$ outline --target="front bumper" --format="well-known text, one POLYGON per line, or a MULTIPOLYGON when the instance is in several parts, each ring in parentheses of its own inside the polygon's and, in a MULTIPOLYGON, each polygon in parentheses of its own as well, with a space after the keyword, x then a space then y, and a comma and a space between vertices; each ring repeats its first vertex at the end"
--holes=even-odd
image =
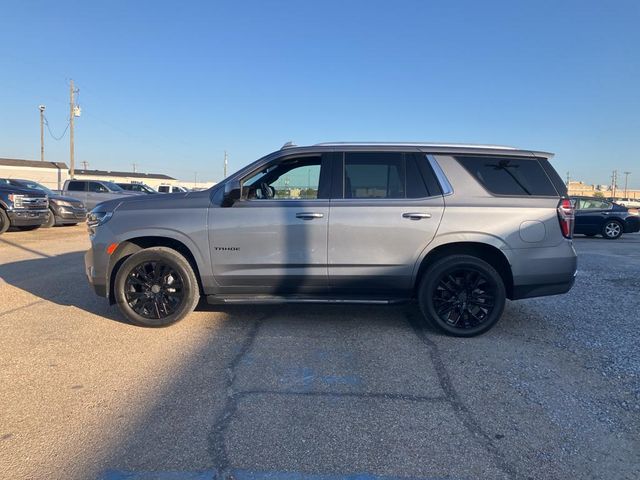
POLYGON ((94 261, 95 255, 93 245, 85 254, 84 258, 85 264, 85 272, 88 282, 96 294, 103 297, 107 297, 108 293, 106 281, 106 276, 101 274, 94 261))
POLYGON ((11 210, 7 211, 11 226, 19 227, 24 226, 32 226, 43 225, 47 220, 49 213, 48 208, 43 210, 11 210))
POLYGON ((56 214, 57 219, 62 223, 78 223, 86 221, 87 211, 85 208, 78 208, 62 206, 58 206, 56 214))

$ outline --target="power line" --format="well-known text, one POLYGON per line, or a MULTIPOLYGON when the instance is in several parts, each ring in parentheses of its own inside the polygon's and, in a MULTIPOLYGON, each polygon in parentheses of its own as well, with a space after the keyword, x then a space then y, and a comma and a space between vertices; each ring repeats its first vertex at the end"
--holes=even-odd
POLYGON ((63 139, 69 127, 70 123, 71 122, 68 122, 62 135, 58 137, 55 136, 51 130, 48 120, 45 115, 44 118, 44 123, 46 126, 49 133, 54 140, 59 141, 63 139))

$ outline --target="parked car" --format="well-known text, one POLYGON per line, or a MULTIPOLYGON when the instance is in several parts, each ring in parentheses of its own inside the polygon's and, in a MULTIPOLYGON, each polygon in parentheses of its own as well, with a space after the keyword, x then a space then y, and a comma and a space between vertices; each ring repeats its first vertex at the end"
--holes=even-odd
POLYGON ((11 226, 21 230, 33 230, 39 228, 47 221, 49 213, 47 196, 43 192, 31 189, 18 187, 14 186, 0 180, 0 234, 6 232, 11 226))
POLYGON ((640 199, 624 198, 614 201, 618 204, 624 206, 628 208, 633 208, 637 209, 640 208, 640 199))
POLYGON ((158 188, 158 192, 161 193, 185 193, 189 191, 189 190, 184 187, 175 185, 160 185, 158 188))
POLYGON ((506 300, 566 293, 574 283, 577 257, 571 240, 574 214, 564 183, 548 161, 552 154, 504 147, 421 144, 331 144, 285 148, 263 157, 208 190, 180 195, 129 197, 101 203, 88 217, 91 246, 85 257, 87 278, 97 294, 109 298, 133 324, 161 327, 180 320, 193 310, 202 294, 209 303, 270 302, 387 303, 417 299, 424 316, 442 331, 455 336, 473 336, 489 330, 501 317, 506 300))
POLYGON ((49 204, 49 217, 42 227, 48 228, 57 225, 73 225, 85 221, 86 217, 87 211, 82 202, 74 198, 60 195, 45 186, 34 181, 21 179, 0 179, 0 181, 14 186, 38 190, 43 192, 48 196, 49 204))
POLYGON ((601 235, 607 239, 618 239, 625 233, 632 233, 640 231, 640 217, 637 210, 630 211, 627 207, 605 200, 594 197, 571 197, 576 204, 575 223, 574 233, 590 236, 601 235))
POLYGON ((145 194, 156 194, 159 192, 145 184, 141 183, 115 183, 123 189, 127 191, 137 192, 145 194))
POLYGON ((89 210, 94 208, 97 204, 101 202, 118 198, 142 195, 137 192, 129 192, 124 190, 113 182, 97 180, 74 180, 65 181, 62 192, 66 196, 74 198, 82 202, 89 210))

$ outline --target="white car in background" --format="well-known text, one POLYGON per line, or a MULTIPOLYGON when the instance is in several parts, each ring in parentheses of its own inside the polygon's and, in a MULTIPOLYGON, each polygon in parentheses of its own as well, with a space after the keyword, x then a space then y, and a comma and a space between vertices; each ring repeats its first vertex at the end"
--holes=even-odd
POLYGON ((621 198, 623 199, 616 200, 615 203, 624 206, 628 208, 640 208, 640 199, 636 198, 635 199, 629 198, 621 198))

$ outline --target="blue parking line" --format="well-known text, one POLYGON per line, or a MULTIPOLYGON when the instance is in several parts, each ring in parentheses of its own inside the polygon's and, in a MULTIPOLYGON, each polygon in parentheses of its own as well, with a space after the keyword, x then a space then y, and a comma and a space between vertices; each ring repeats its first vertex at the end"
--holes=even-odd
MULTIPOLYGON (((459 477, 413 477, 383 476, 366 473, 342 474, 314 474, 298 472, 256 471, 237 469, 233 469, 228 477, 237 480, 460 480, 459 477)), ((216 470, 198 471, 190 472, 186 471, 142 472, 115 470, 107 470, 99 480, 223 480, 216 470)))

